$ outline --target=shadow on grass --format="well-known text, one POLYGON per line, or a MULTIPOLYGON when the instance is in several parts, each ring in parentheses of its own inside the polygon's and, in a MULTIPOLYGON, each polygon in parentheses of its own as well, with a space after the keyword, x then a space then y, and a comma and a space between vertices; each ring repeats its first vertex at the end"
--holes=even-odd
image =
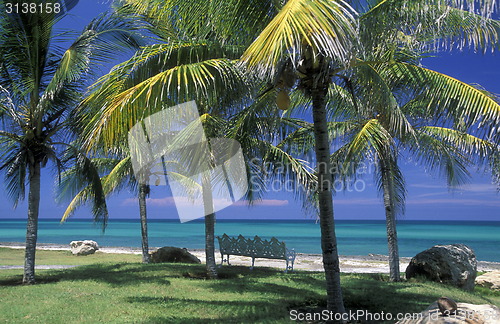
POLYGON ((283 322, 289 318, 290 303, 299 304, 309 300, 321 300, 323 296, 309 287, 316 284, 319 288, 323 285, 321 281, 314 278, 308 278, 312 273, 301 273, 285 274, 274 269, 262 268, 251 270, 245 267, 225 267, 219 270, 219 276, 230 280, 224 279, 205 281, 200 291, 186 298, 177 298, 173 296, 160 297, 156 296, 129 296, 124 300, 132 305, 142 304, 154 307, 163 307, 165 310, 161 317, 149 317, 142 322, 147 323, 250 323, 283 322), (204 309, 209 310, 206 314, 199 311, 204 309))
POLYGON ((126 301, 132 304, 144 304, 155 307, 165 307, 165 314, 161 317, 154 317, 145 319, 143 323, 263 323, 288 318, 288 305, 287 296, 264 296, 265 295, 249 300, 236 299, 230 300, 217 300, 189 298, 158 297, 136 296, 126 298, 126 301), (200 316, 199 311, 203 309, 210 310, 200 316), (206 314, 212 314, 212 317, 206 317, 206 314))
MULTIPOLYGON (((299 271, 287 274, 275 269, 259 267, 251 270, 246 267, 234 266, 218 268, 220 280, 205 280, 205 265, 172 264, 108 263, 101 263, 63 270, 53 270, 41 273, 37 276, 39 284, 45 284, 64 281, 92 281, 105 283, 116 287, 137 285, 144 283, 166 286, 173 282, 172 287, 179 289, 187 280, 191 283, 184 289, 191 289, 195 286, 200 288, 187 298, 181 298, 177 295, 166 297, 139 295, 133 290, 122 299, 129 305, 142 309, 148 305, 154 308, 161 308, 160 312, 138 320, 148 323, 259 323, 271 320, 283 321, 288 318, 290 309, 302 312, 321 312, 326 306, 324 274, 299 271)), ((365 310, 373 314, 382 312, 395 314, 419 312, 444 294, 458 301, 469 302, 473 300, 493 304, 490 299, 498 300, 497 293, 484 294, 481 289, 471 294, 452 287, 429 282, 408 281, 397 283, 388 282, 387 275, 371 274, 342 274, 342 287, 346 309, 354 311, 365 310)), ((17 285, 21 283, 21 276, 10 276, 0 281, 0 286, 17 285)), ((363 323, 372 323, 366 319, 363 323)))
MULTIPOLYGON (((236 319, 233 317, 220 317, 216 319, 210 318, 186 318, 174 316, 165 316, 163 317, 155 316, 153 317, 149 317, 143 321, 137 323, 158 324, 163 324, 167 323, 178 324, 206 324, 211 323, 215 324, 226 323, 245 323, 252 324, 256 323, 256 320, 251 318, 247 319, 236 319)), ((267 323, 271 321, 264 319, 258 319, 258 323, 267 323)))
MULTIPOLYGON (((129 263, 108 264, 104 263, 80 266, 70 269, 45 271, 36 275, 36 284, 48 284, 63 281, 90 281, 103 282, 115 286, 120 286, 133 285, 145 282, 151 283, 152 282, 163 285, 169 285, 170 283, 163 274, 166 271, 157 265, 148 265, 129 263)), ((22 275, 12 276, 0 280, 0 286, 9 286, 22 285, 22 275)))
MULTIPOLYGON (((164 301, 173 304, 180 304, 184 305, 188 304, 192 308, 211 309, 213 317, 202 316, 190 314, 189 312, 183 311, 181 306, 180 311, 175 314, 166 314, 162 316, 151 317, 144 320, 143 323, 237 323, 264 323, 279 320, 287 317, 286 303, 282 301, 242 301, 238 300, 230 301, 210 301, 194 299, 181 299, 171 298, 164 301), (218 310, 219 312, 213 312, 214 310, 218 310)), ((155 305, 159 301, 142 299, 136 300, 131 297, 130 302, 142 302, 155 305)))
POLYGON ((418 313, 424 310, 431 304, 444 295, 460 302, 469 302, 470 299, 480 299, 486 303, 494 303, 482 294, 477 292, 466 292, 454 287, 429 281, 413 282, 404 281, 396 283, 387 281, 387 277, 383 275, 365 275, 360 276, 358 275, 345 276, 343 282, 343 288, 345 304, 346 308, 353 310, 366 310, 372 313, 379 313, 382 311, 396 315, 398 313, 418 313))
MULTIPOLYGON (((241 266, 229 266, 227 267, 222 267, 218 269, 219 280, 214 280, 208 281, 208 287, 215 292, 226 292, 230 293, 239 292, 247 292, 249 291, 263 295, 269 295, 280 296, 285 299, 295 296, 314 296, 320 298, 320 295, 308 289, 300 288, 296 288, 297 285, 319 288, 324 287, 324 281, 311 277, 311 272, 302 272, 284 273, 273 268, 261 267, 251 270, 247 267, 241 266), (272 280, 260 280, 267 278, 272 278, 272 280)), ((204 272, 196 279, 205 278, 204 272)), ((189 276, 190 279, 195 276, 189 276)))
POLYGON ((378 313, 382 312, 395 314, 399 313, 420 312, 439 297, 429 296, 429 292, 423 284, 411 284, 410 290, 408 284, 403 282, 397 283, 392 283, 370 278, 355 278, 347 281, 344 287, 344 295, 345 305, 347 309, 356 310, 365 310, 371 313, 378 313), (418 293, 417 290, 422 290, 426 293, 418 293))
MULTIPOLYGON (((478 289, 474 292, 466 292, 454 287, 429 281, 417 282, 411 282, 405 281, 396 283, 388 281, 388 276, 379 274, 344 274, 342 278, 342 290, 346 309, 355 312, 362 310, 372 315, 358 320, 362 323, 394 323, 394 320, 385 322, 373 320, 374 314, 391 313, 395 319, 397 314, 418 313, 424 310, 431 304, 444 295, 461 302, 475 302, 471 300, 480 300, 484 303, 495 304, 491 297, 496 297, 496 293, 484 293, 482 289, 478 289)), ((326 309, 326 299, 324 295, 315 295, 307 294, 302 301, 289 303, 289 309, 307 313, 319 313, 326 309)), ((292 277, 291 280, 305 283, 309 286, 324 290, 324 281, 319 277, 303 276, 305 277, 292 277)))
MULTIPOLYGON (((168 278, 184 278, 198 280, 203 280, 207 279, 205 265, 193 264, 161 263, 157 264, 125 263, 98 263, 90 265, 84 265, 68 269, 60 270, 45 270, 42 272, 37 271, 36 280, 36 284, 46 284, 63 281, 88 280, 99 282, 103 282, 115 286, 122 286, 133 285, 141 283, 155 283, 163 285, 170 285, 168 278)), ((243 267, 228 267, 219 269, 219 277, 221 280, 228 279, 234 279, 243 276, 247 276, 255 278, 262 278, 270 276, 274 276, 277 271, 270 269, 262 269, 251 271, 247 268, 243 267)), ((0 286, 13 286, 22 285, 22 275, 14 275, 0 279, 0 286)))

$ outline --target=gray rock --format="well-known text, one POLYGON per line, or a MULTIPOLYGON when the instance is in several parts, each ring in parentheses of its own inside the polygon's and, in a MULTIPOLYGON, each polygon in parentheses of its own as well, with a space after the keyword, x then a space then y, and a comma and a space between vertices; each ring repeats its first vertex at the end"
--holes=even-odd
POLYGON ((99 248, 97 242, 90 240, 86 240, 82 241, 73 241, 70 243, 72 255, 86 256, 84 255, 94 254, 99 248))
MULTIPOLYGON (((497 306, 491 305, 478 305, 463 303, 458 303, 458 308, 455 314, 444 316, 439 310, 437 301, 429 306, 426 310, 418 314, 411 314, 413 318, 407 318, 396 323, 399 324, 500 324, 500 310, 497 306)), ((411 317, 409 313, 407 317, 411 317)))
POLYGON ((477 273, 477 261, 473 250, 465 245, 461 244, 454 244, 450 245, 437 245, 416 255, 410 262, 406 270, 406 279, 422 276, 430 280, 453 285, 462 289, 470 291, 474 289, 474 283, 477 273))
POLYGON ((161 263, 165 262, 174 263, 185 263, 200 264, 201 262, 197 257, 190 253, 185 248, 169 247, 162 247, 156 251, 151 254, 151 263, 161 263))
POLYGON ((476 285, 477 285, 491 289, 500 291, 500 271, 491 271, 493 272, 489 272, 477 277, 475 281, 476 285))

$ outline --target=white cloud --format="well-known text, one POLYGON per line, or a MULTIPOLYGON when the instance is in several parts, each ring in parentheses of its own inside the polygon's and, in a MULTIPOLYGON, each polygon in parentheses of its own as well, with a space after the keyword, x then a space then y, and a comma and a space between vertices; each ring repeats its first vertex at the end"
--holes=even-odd
POLYGON ((377 198, 361 199, 335 199, 334 197, 334 205, 380 205, 382 204, 382 200, 377 198))
MULTIPOLYGON (((174 199, 173 197, 165 197, 161 198, 147 198, 147 204, 151 206, 162 207, 176 207, 193 207, 193 202, 189 198, 185 197, 178 197, 174 199)), ((284 206, 289 204, 289 200, 264 199, 253 202, 252 206, 284 206)), ((137 198, 128 198, 123 201, 121 205, 124 206, 133 206, 138 204, 137 198)), ((241 200, 234 203, 233 206, 249 206, 249 202, 245 200, 241 200)), ((223 201, 217 199, 213 202, 216 206, 223 203, 223 201)))
MULTIPOLYGON (((497 189, 495 185, 486 183, 487 184, 482 184, 476 183, 478 184, 467 184, 457 187, 451 188, 451 192, 461 192, 482 193, 495 193, 497 189)), ((409 187, 428 189, 434 189, 447 190, 450 188, 445 185, 441 185, 427 184, 410 184, 409 187)))
POLYGON ((411 200, 407 201, 406 205, 434 205, 438 204, 442 205, 447 204, 451 204, 459 206, 461 205, 472 206, 483 206, 500 207, 500 199, 494 200, 469 199, 462 199, 458 198, 454 199, 449 197, 448 199, 444 198, 445 199, 429 199, 411 200))

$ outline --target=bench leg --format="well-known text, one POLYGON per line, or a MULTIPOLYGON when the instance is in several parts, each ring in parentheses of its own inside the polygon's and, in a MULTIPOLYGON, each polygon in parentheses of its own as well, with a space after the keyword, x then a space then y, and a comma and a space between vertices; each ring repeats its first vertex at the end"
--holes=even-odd
POLYGON ((286 261, 286 271, 285 269, 284 273, 287 273, 289 269, 292 273, 294 270, 294 263, 295 259, 294 258, 292 259, 288 259, 284 260, 286 261))
POLYGON ((250 270, 253 270, 254 266, 255 259, 256 258, 252 257, 252 267, 251 265, 250 270))
POLYGON ((229 260, 229 255, 225 255, 228 257, 225 259, 224 258, 224 254, 221 253, 221 262, 220 266, 222 266, 225 261, 228 265, 230 265, 229 260))

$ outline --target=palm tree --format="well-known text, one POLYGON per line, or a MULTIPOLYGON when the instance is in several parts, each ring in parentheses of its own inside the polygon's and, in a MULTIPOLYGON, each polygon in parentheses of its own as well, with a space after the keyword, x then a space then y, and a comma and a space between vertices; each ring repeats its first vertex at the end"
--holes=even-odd
MULTIPOLYGON (((27 232, 23 283, 30 284, 35 283, 35 258, 40 197, 40 180, 41 170, 48 162, 60 169, 62 165, 58 145, 68 146, 62 141, 70 129, 66 117, 78 100, 81 89, 89 75, 88 70, 97 62, 103 62, 109 58, 112 51, 120 48, 124 45, 136 45, 129 28, 124 29, 124 22, 111 15, 104 15, 94 20, 65 52, 61 51, 52 38, 54 24, 66 16, 67 12, 34 14, 26 13, 7 13, 3 4, 0 16, 0 51, 1 55, 0 62, 1 117, 5 125, 0 132, 0 144, 2 148, 1 163, 0 167, 5 173, 8 194, 13 200, 15 205, 24 198, 26 182, 29 183, 27 232)), ((78 1, 67 1, 64 6, 68 11, 75 6, 78 1)), ((95 175, 91 170, 87 170, 86 175, 95 175)))
MULTIPOLYGON (((432 169, 437 168, 448 177, 449 186, 460 184, 468 177, 466 166, 469 162, 463 154, 474 152, 482 159, 494 152, 494 145, 476 137, 452 129, 425 126, 443 123, 443 119, 459 120, 461 114, 471 117, 467 124, 472 127, 481 117, 483 124, 494 125, 498 117, 498 105, 490 94, 433 71, 419 67, 420 57, 416 53, 431 40, 440 38, 444 41, 460 36, 467 30, 467 40, 477 47, 486 47, 497 39, 500 24, 496 21, 485 19, 476 15, 446 6, 426 4, 425 18, 420 32, 402 34, 401 26, 412 29, 397 19, 410 17, 414 20, 406 23, 416 23, 418 14, 408 14, 412 9, 416 12, 422 9, 419 3, 404 5, 404 9, 393 4, 385 3, 376 6, 360 17, 361 38, 364 51, 344 70, 337 71, 338 81, 329 87, 329 105, 331 109, 331 117, 340 121, 329 123, 330 137, 339 141, 339 148, 332 156, 332 163, 338 167, 333 169, 349 172, 344 177, 356 176, 356 166, 366 159, 375 159, 378 163, 376 178, 383 196, 386 216, 390 271, 390 278, 394 281, 400 281, 396 223, 396 215, 404 211, 405 187, 403 178, 397 162, 402 143, 424 163, 432 169), (442 23, 439 30, 432 30, 432 17, 441 17, 442 23), (460 96, 461 103, 449 99, 460 96), (446 141, 442 137, 446 132, 446 141)), ((289 142, 298 141, 306 151, 314 145, 312 138, 305 140, 308 131, 312 132, 312 124, 290 136, 289 142)), ((478 132, 471 128, 472 133, 478 132)))
MULTIPOLYGON (((128 187, 132 190, 137 192, 139 206, 141 229, 142 263, 150 263, 147 224, 147 210, 146 199, 150 191, 150 186, 146 184, 137 184, 133 174, 131 161, 129 156, 122 158, 109 157, 93 158, 88 160, 99 175, 106 174, 100 178, 103 194, 107 196, 124 188, 128 187)), ((61 202, 68 197, 72 199, 60 220, 63 222, 73 215, 77 208, 86 203, 92 202, 94 206, 101 204, 100 208, 106 208, 105 200, 95 201, 96 196, 92 187, 88 185, 84 178, 80 176, 82 170, 77 164, 62 173, 61 180, 58 186, 58 194, 57 201, 61 202)))
MULTIPOLYGON (((134 175, 130 154, 118 153, 116 149, 113 153, 108 152, 108 157, 96 157, 88 160, 99 175, 102 175, 100 181, 102 186, 103 194, 107 197, 126 188, 134 192, 138 199, 141 228, 142 263, 150 263, 147 223, 147 198, 150 194, 151 188, 149 184, 139 182, 134 175)), ((82 204, 92 203, 94 207, 106 208, 105 200, 95 201, 96 195, 93 191, 95 189, 87 183, 86 178, 81 176, 82 170, 89 167, 82 167, 75 163, 74 166, 63 172, 59 183, 57 200, 60 201, 69 197, 71 201, 61 219, 62 222, 66 221, 82 204)), ((195 185, 188 177, 183 177, 180 165, 172 161, 164 161, 170 171, 169 176, 184 184, 186 188, 186 192, 192 191, 195 185)), ((147 177, 153 177, 158 180, 165 175, 151 172, 147 177)))
MULTIPOLYGON (((480 158, 485 158, 484 152, 492 152, 492 144, 477 138, 472 141, 463 141, 463 133, 480 134, 473 126, 481 117, 486 132, 499 119, 498 106, 494 96, 434 71, 421 68, 419 54, 426 51, 438 49, 444 44, 456 42, 461 48, 467 44, 477 50, 497 47, 500 30, 500 22, 482 17, 473 13, 449 6, 446 2, 436 1, 432 3, 389 4, 384 2, 371 8, 360 17, 360 38, 364 43, 364 50, 370 49, 362 60, 374 62, 344 75, 360 115, 377 117, 388 137, 405 143, 408 149, 417 155, 421 161, 431 169, 439 169, 448 179, 448 184, 454 186, 464 182, 467 177, 465 153, 476 151, 480 158), (446 141, 441 137, 443 128, 433 128, 425 125, 448 125, 446 141), (364 98, 369 98, 369 104, 362 108, 364 98), (366 80, 362 80, 361 73, 369 76, 366 80), (366 92, 365 88, 372 88, 371 94, 366 92), (387 61, 388 65, 375 63, 387 61), (410 29, 418 24, 418 28, 410 29), (457 103, 456 97, 461 98, 457 103)), ((405 188, 403 179, 397 163, 397 152, 386 147, 375 148, 379 166, 379 187, 383 193, 386 216, 391 281, 399 281, 399 257, 397 244, 396 215, 404 211, 405 188)), ((375 141, 374 137, 360 135, 359 140, 375 141)), ((369 143, 357 143, 357 153, 369 143)))
MULTIPOLYGON (((256 69, 257 75, 273 80, 279 80, 281 75, 276 76, 278 66, 283 66, 283 62, 290 61, 289 66, 296 67, 295 73, 300 77, 298 86, 311 99, 314 130, 316 161, 317 166, 319 215, 321 232, 321 244, 327 289, 327 309, 339 313, 345 312, 340 282, 340 270, 333 215, 332 186, 332 174, 330 160, 330 145, 327 126, 326 97, 332 73, 347 64, 350 58, 350 50, 356 37, 354 11, 344 3, 332 1, 289 0, 248 48, 241 59, 249 70, 256 69)), ((291 81, 283 80, 283 84, 288 83, 288 87, 292 87, 296 82, 292 79, 291 81)))

